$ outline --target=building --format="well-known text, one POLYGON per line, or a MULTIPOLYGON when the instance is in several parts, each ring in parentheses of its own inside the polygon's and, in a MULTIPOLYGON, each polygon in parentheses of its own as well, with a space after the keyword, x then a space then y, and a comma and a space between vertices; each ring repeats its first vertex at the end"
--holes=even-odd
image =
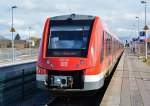
POLYGON ((0 48, 7 48, 11 47, 11 41, 6 39, 0 39, 0 48))
POLYGON ((17 48, 22 49, 27 47, 27 41, 25 40, 15 40, 14 42, 15 48, 17 48))
MULTIPOLYGON (((15 48, 21 49, 26 48, 27 48, 27 44, 28 45, 26 40, 15 40, 14 43, 15 48)), ((0 48, 11 48, 12 46, 12 41, 7 39, 0 39, 0 48)))

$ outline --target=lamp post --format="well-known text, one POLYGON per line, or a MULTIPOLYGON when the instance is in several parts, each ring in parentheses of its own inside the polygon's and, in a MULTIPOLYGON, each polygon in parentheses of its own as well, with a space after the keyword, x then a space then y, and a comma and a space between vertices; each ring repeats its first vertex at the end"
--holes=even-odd
MULTIPOLYGON (((138 34, 138 38, 140 33, 139 30, 139 17, 137 15, 136 18, 138 22, 138 28, 137 30, 138 34)), ((138 46, 139 56, 140 54, 140 42, 138 42, 138 46)))
POLYGON ((30 57, 32 53, 31 50, 31 41, 30 36, 31 38, 30 34, 30 30, 31 32, 32 27, 29 27, 29 37, 28 35, 29 39, 28 37, 29 47, 29 55, 30 57))
MULTIPOLYGON (((136 53, 136 49, 137 51, 136 47, 136 43, 137 43, 135 39, 135 38, 134 36, 132 39, 132 49, 133 53, 136 53)), ((134 24, 132 24, 133 28, 133 34, 135 37, 136 34, 136 25, 134 24)))
POLYGON ((146 0, 145 1, 141 1, 142 4, 145 4, 145 24, 144 28, 145 34, 145 55, 147 61, 147 34, 146 33, 149 29, 146 23, 146 10, 147 4, 146 0))
POLYGON ((138 33, 138 37, 139 35, 139 17, 137 15, 136 18, 138 22, 138 31, 137 29, 138 33))
POLYGON ((15 52, 14 47, 14 37, 13 32, 15 32, 15 28, 13 26, 13 9, 17 8, 17 6, 13 6, 11 7, 12 13, 12 26, 10 32, 12 32, 12 62, 13 62, 15 58, 14 53, 15 52))

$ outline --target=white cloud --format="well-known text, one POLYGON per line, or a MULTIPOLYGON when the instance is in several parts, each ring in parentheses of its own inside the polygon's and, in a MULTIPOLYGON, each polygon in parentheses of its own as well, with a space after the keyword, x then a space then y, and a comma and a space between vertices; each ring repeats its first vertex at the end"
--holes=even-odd
POLYGON ((0 19, 0 25, 8 25, 10 21, 9 19, 0 19))
POLYGON ((33 9, 36 7, 36 4, 33 3, 32 0, 24 0, 20 2, 24 2, 19 5, 21 6, 28 10, 33 9))

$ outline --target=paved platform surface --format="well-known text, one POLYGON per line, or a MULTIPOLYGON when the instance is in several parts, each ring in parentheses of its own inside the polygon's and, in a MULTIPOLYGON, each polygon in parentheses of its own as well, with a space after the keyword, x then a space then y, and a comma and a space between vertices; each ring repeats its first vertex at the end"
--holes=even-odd
POLYGON ((130 50, 128 49, 127 48, 122 56, 120 61, 115 72, 111 81, 106 91, 100 106, 150 106, 150 67, 148 66, 144 63, 138 57, 134 55, 129 52, 130 50))

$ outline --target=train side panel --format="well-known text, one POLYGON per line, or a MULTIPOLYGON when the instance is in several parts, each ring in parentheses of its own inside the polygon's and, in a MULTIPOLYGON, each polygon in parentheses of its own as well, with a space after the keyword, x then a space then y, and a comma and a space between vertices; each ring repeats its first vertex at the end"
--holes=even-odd
POLYGON ((103 61, 103 63, 100 63, 100 53, 102 49, 100 49, 102 45, 102 31, 103 29, 100 18, 96 17, 95 20, 93 27, 92 33, 91 34, 91 38, 88 54, 87 62, 87 66, 88 66, 85 72, 84 78, 85 84, 84 89, 91 90, 96 90, 102 87, 104 83, 104 75, 105 77, 104 72, 105 74, 104 69, 105 65, 103 61))
POLYGON ((47 77, 48 76, 47 73, 48 73, 46 69, 45 69, 41 67, 45 66, 45 60, 44 60, 46 56, 45 57, 46 52, 45 54, 46 50, 46 43, 45 42, 47 38, 49 31, 49 26, 50 18, 48 18, 45 23, 43 33, 42 39, 40 43, 39 54, 38 58, 37 67, 36 72, 37 70, 36 74, 37 86, 39 88, 45 89, 45 86, 42 85, 44 85, 44 81, 47 77))

